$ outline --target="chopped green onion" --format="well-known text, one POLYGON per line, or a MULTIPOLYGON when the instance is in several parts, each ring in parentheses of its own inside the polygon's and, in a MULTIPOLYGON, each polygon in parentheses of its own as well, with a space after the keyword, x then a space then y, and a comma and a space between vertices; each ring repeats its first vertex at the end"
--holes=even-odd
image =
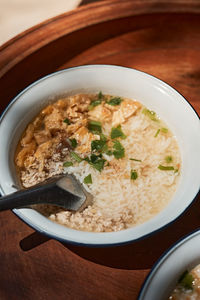
POLYGON ((114 97, 112 98, 106 102, 108 104, 114 106, 118 105, 124 100, 122 98, 118 97, 114 97))
POLYGON ((75 138, 71 139, 69 139, 70 143, 71 143, 71 147, 75 149, 76 148, 78 143, 77 142, 75 138))
POLYGON ((103 152, 107 151, 108 148, 106 144, 106 141, 99 139, 101 140, 93 140, 91 143, 91 150, 94 151, 94 150, 98 151, 103 152))
POLYGON ((70 120, 67 118, 63 121, 63 122, 69 125, 71 124, 70 120))
POLYGON ((101 154, 97 156, 98 155, 92 154, 90 158, 86 157, 84 160, 88 162, 92 167, 96 169, 100 172, 101 172, 101 171, 104 167, 104 165, 106 161, 105 159, 102 159, 102 155, 101 154))
POLYGON ((132 180, 136 180, 138 177, 137 171, 135 170, 131 170, 131 178, 132 180))
POLYGON ((113 152, 110 150, 106 151, 105 154, 109 156, 113 155, 113 152))
POLYGON ((107 140, 106 136, 102 133, 100 133, 100 140, 104 141, 108 141, 107 140))
POLYGON ((167 133, 168 131, 168 129, 166 128, 161 128, 161 130, 163 133, 167 133))
POLYGON ((90 173, 89 175, 84 178, 84 183, 87 184, 92 184, 92 178, 90 173))
POLYGON ((95 107, 101 104, 104 96, 103 95, 101 91, 100 91, 97 96, 97 99, 92 100, 88 108, 90 110, 91 110, 95 107))
POLYGON ((122 132, 121 125, 116 126, 118 127, 113 127, 111 131, 111 138, 114 139, 120 137, 123 139, 127 138, 126 137, 126 135, 122 132))
POLYGON ((174 170, 174 167, 172 166, 166 166, 160 165, 159 164, 158 169, 162 170, 166 170, 166 171, 170 170, 174 170))
POLYGON ((106 152, 108 149, 108 147, 106 143, 107 141, 107 139, 105 135, 101 133, 100 136, 100 140, 95 140, 91 142, 91 150, 93 151, 95 150, 101 152, 106 152))
POLYGON ((117 160, 118 159, 123 158, 125 155, 125 150, 121 143, 117 140, 112 142, 114 143, 113 147, 115 150, 114 149, 113 154, 117 160))
POLYGON ((90 158, 92 163, 94 163, 100 158, 102 158, 102 156, 100 153, 99 155, 91 154, 90 158))
POLYGON ((103 132, 102 131, 101 123, 97 121, 92 121, 94 120, 90 121, 89 120, 88 127, 89 131, 90 131, 95 134, 99 134, 103 132))
POLYGON ((98 93, 98 99, 102 100, 104 96, 103 95, 101 91, 98 93))
POLYGON ((95 107, 101 104, 102 101, 98 99, 99 100, 95 100, 91 101, 90 105, 88 107, 89 110, 91 110, 95 107))
POLYGON ((79 155, 72 151, 71 150, 70 154, 72 158, 78 162, 81 162, 83 160, 79 155))
POLYGON ((154 136, 155 137, 157 137, 160 131, 160 130, 159 128, 154 136))
POLYGON ((192 290, 193 288, 193 283, 194 279, 191 273, 190 273, 186 270, 180 277, 178 281, 179 284, 186 289, 192 290))
POLYGON ((174 170, 174 173, 178 173, 179 169, 178 168, 174 170))
POLYGON ((142 111, 143 114, 147 116, 153 121, 154 121, 158 122, 159 120, 157 117, 156 113, 153 111, 146 108, 145 107, 142 111))
POLYGON ((105 159, 100 159, 98 160, 90 165, 92 165, 92 166, 100 172, 101 172, 104 167, 104 165, 106 161, 105 159))
POLYGON ((71 161, 67 161, 63 163, 64 168, 65 167, 69 167, 74 165, 73 164, 71 161))
POLYGON ((104 96, 103 95, 101 91, 98 93, 98 97, 97 95, 98 98, 94 100, 92 100, 88 108, 90 110, 91 110, 95 107, 101 104, 104 96))
POLYGON ((173 160, 172 156, 166 156, 165 159, 166 163, 171 163, 173 160))
POLYGON ((142 160, 131 158, 129 160, 140 162, 142 162, 142 160))

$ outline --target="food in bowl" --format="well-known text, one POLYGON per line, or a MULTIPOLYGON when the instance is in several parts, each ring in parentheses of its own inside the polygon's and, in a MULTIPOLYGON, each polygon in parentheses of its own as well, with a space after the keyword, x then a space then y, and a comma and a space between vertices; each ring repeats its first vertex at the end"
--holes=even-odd
MULTIPOLYGON (((81 93, 90 94, 101 91, 105 94, 123 96, 130 99, 137 99, 149 109, 156 112, 159 116, 169 127, 177 139, 181 155, 181 166, 178 186, 174 194, 166 207, 152 218, 141 224, 123 230, 108 232, 102 232, 98 233, 86 231, 74 230, 70 228, 51 221, 47 217, 30 207, 25 208, 15 209, 14 213, 26 223, 36 230, 58 240, 65 242, 76 243, 87 246, 111 246, 135 241, 148 235, 152 234, 168 225, 183 213, 193 201, 199 190, 199 175, 200 163, 199 159, 200 145, 200 124, 198 116, 190 105, 178 92, 168 85, 160 80, 143 72, 128 68, 118 66, 98 65, 87 65, 63 70, 49 75, 33 83, 18 95, 13 100, 1 117, 0 122, 0 138, 2 147, 0 147, 0 159, 1 163, 0 174, 0 191, 3 196, 16 191, 16 185, 18 186, 16 170, 14 163, 14 153, 18 142, 27 125, 33 120, 40 110, 53 100, 81 93)), ((126 140, 119 140, 123 144, 126 140)), ((138 178, 134 181, 137 183, 138 178)), ((156 299, 156 296, 151 299, 156 299)))
POLYGON ((145 222, 163 210, 170 201, 177 187, 181 166, 180 151, 175 136, 156 114, 137 101, 125 98, 103 94, 99 92, 98 94, 79 94, 58 100, 45 107, 41 111, 27 127, 18 145, 15 160, 21 182, 24 187, 30 187, 54 175, 64 173, 73 173, 94 197, 94 203, 81 212, 73 212, 46 205, 39 205, 34 208, 50 219, 58 223, 74 229, 95 232, 119 231, 145 222))
POLYGON ((199 264, 189 272, 187 270, 181 275, 175 288, 168 299, 171 300, 199 300, 200 298, 200 264, 199 264))

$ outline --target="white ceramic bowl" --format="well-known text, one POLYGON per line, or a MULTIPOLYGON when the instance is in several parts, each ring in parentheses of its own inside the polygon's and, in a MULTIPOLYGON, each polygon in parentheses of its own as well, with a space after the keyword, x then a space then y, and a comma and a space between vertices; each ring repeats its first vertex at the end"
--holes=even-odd
POLYGON ((117 66, 97 65, 88 65, 69 69, 58 72, 45 77, 34 83, 27 88, 14 99, 2 116, 0 122, 0 139, 1 143, 0 154, 0 160, 1 164, 0 173, 0 181, 1 193, 4 195, 14 192, 15 188, 12 186, 16 179, 13 159, 16 146, 19 139, 27 124, 40 110, 49 100, 65 94, 72 94, 82 92, 97 92, 101 91, 104 93, 122 96, 138 100, 150 109, 156 111, 161 118, 176 135, 181 150, 182 168, 179 185, 175 194, 169 205, 160 213, 146 223, 119 232, 103 233, 93 233, 74 230, 54 223, 32 209, 27 208, 14 210, 15 214, 32 227, 42 233, 59 240, 86 245, 101 246, 126 243, 140 238, 150 234, 170 223, 178 217, 191 203, 199 190, 200 180, 200 162, 199 158, 200 148, 200 123, 197 115, 188 102, 175 90, 163 82, 145 73, 132 69, 117 66))
POLYGON ((180 277, 184 271, 193 269, 197 264, 200 264, 200 229, 187 236, 183 239, 179 241, 168 250, 158 261, 154 266, 148 276, 144 283, 139 296, 137 300, 164 300, 168 299, 168 298, 175 287, 180 277))

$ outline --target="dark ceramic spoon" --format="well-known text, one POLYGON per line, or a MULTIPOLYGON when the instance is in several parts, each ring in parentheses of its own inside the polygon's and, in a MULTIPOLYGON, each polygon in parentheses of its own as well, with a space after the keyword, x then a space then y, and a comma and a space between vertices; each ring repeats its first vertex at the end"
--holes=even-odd
POLYGON ((56 176, 45 181, 30 188, 20 190, 11 194, 4 196, 0 198, 0 211, 17 208, 27 207, 34 204, 47 204, 59 206, 69 210, 75 211, 83 209, 92 203, 93 196, 87 192, 76 178, 72 175, 68 175, 56 176))

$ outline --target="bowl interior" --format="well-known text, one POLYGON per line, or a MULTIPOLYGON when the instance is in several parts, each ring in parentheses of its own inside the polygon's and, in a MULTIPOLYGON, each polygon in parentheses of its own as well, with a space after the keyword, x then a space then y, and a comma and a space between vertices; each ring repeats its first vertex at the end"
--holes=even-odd
POLYGON ((22 219, 37 230, 58 239, 78 243, 90 245, 102 245, 123 243, 140 238, 145 235, 149 234, 171 222, 185 210, 190 204, 199 190, 199 186, 200 178, 199 174, 200 164, 199 156, 200 150, 200 125, 198 117, 191 106, 188 103, 179 93, 161 81, 151 76, 136 70, 115 66, 94 65, 90 66, 85 66, 64 70, 50 75, 38 81, 30 86, 15 98, 4 113, 1 119, 0 128, 0 138, 1 142, 0 157, 1 164, 0 177, 1 194, 6 194, 16 191, 13 186, 16 182, 16 175, 14 163, 14 152, 19 139, 21 135, 28 123, 40 110, 40 109, 51 101, 63 95, 69 95, 82 92, 90 93, 102 91, 104 93, 131 98, 139 101, 149 108, 155 111, 168 126, 177 138, 181 153, 182 163, 181 177, 178 188, 170 204, 160 213, 156 217, 145 223, 120 232, 106 233, 97 233, 82 232, 64 227, 50 221, 37 212, 31 209, 19 209, 13 211, 22 219))

